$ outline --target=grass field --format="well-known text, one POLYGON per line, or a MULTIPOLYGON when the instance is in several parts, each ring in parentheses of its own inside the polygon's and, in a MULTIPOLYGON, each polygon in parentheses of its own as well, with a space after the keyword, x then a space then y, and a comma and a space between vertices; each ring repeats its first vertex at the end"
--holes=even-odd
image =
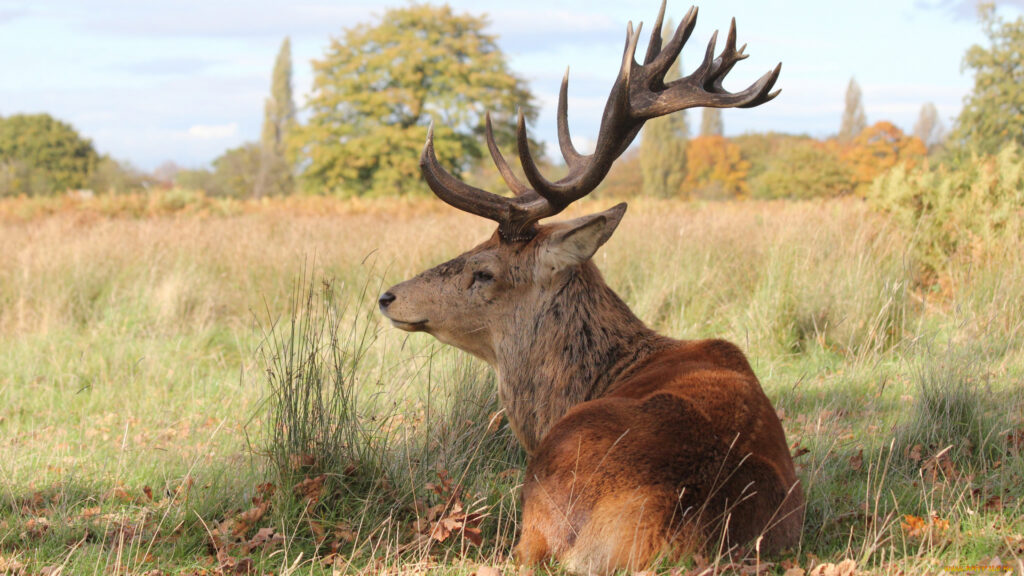
MULTIPOLYGON (((518 573, 507 557, 515 540, 523 456, 502 421, 487 368, 421 334, 409 335, 388 327, 375 312, 375 296, 385 287, 465 250, 491 233, 490 223, 457 212, 434 200, 361 203, 321 200, 250 203, 200 201, 186 195, 155 200, 0 202, 0 573, 24 574, 308 574, 403 572, 471 573, 483 565, 518 573)), ((682 338, 725 337, 744 348, 782 418, 809 501, 802 546, 782 558, 758 559, 755 551, 709 552, 681 567, 682 573, 848 574, 850 566, 869 574, 949 573, 984 564, 986 573, 1024 570, 1024 245, 1001 246, 953 260, 937 281, 922 284, 914 274, 913 237, 852 200, 817 203, 718 203, 634 202, 615 236, 595 258, 609 283, 644 320, 663 333, 682 338)), ((611 202, 584 201, 573 214, 604 208, 611 202)))

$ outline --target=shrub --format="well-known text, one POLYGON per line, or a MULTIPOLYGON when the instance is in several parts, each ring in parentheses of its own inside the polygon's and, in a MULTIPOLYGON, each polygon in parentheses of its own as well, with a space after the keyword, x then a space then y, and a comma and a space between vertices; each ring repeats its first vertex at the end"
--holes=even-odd
POLYGON ((929 282, 946 273, 952 258, 966 258, 976 264, 998 255, 1000 246, 1010 241, 1021 241, 1024 230, 1024 158, 1019 147, 1011 143, 994 156, 972 156, 970 160, 952 167, 942 166, 931 170, 927 165, 917 168, 896 167, 876 180, 871 187, 869 199, 872 206, 886 212, 915 236, 913 249, 922 279, 929 282))

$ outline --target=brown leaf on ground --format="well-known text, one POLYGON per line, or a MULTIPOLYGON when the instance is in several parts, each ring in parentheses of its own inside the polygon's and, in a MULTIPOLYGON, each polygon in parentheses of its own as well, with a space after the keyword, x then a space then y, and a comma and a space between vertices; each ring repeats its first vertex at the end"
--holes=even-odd
POLYGON ((84 519, 89 519, 98 515, 101 511, 101 507, 97 506, 83 509, 79 515, 79 518, 84 519))
POLYGON ((269 509, 270 504, 269 501, 264 501, 257 506, 250 509, 237 515, 232 523, 232 534, 237 537, 247 534, 263 517, 269 509))
POLYGON ((259 505, 265 501, 269 500, 273 496, 276 491, 276 486, 272 483, 268 482, 257 485, 255 489, 255 494, 252 498, 252 505, 259 505))
POLYGON ((849 458, 849 463, 850 469, 854 471, 858 471, 862 469, 863 465, 863 449, 859 449, 858 452, 849 458))
POLYGON ((1001 496, 997 495, 992 495, 994 496, 989 497, 982 506, 982 510, 987 511, 999 511, 1003 510, 1003 500, 1001 496))
POLYGON ((325 473, 315 477, 307 477, 301 482, 295 486, 294 490, 296 494, 307 501, 307 505, 311 505, 317 503, 320 499, 322 495, 324 483, 327 477, 325 473))
POLYGON ((0 574, 3 574, 11 576, 20 576, 25 570, 25 565, 19 561, 13 558, 6 558, 0 555, 0 574))
POLYGON ((949 455, 949 450, 945 449, 934 456, 925 459, 921 466, 924 477, 932 482, 947 481, 956 481, 962 477, 949 455))
POLYGON ((798 441, 791 446, 792 458, 796 459, 805 455, 809 453, 811 450, 805 447, 798 441))
POLYGON ((497 411, 490 414, 488 422, 488 426, 486 432, 488 434, 492 434, 498 431, 504 419, 504 411, 497 411))
POLYGON ((911 462, 917 463, 922 460, 922 456, 923 446, 920 444, 915 444, 915 445, 907 449, 905 455, 911 462))
POLYGON ((808 575, 810 576, 854 576, 856 573, 856 562, 851 559, 846 559, 837 564, 826 563, 815 566, 808 575))
POLYGON ((482 565, 474 572, 475 576, 502 576, 502 572, 498 569, 493 567, 482 565))
POLYGON ((520 471, 517 469, 506 469, 498 474, 499 478, 504 479, 514 476, 520 471))
POLYGON ((783 576, 805 576, 806 573, 804 569, 799 567, 790 567, 784 572, 783 576))
POLYGON ((44 517, 37 517, 35 518, 30 518, 25 524, 25 531, 23 534, 23 538, 28 538, 37 539, 42 537, 49 531, 50 525, 50 521, 44 517))
POLYGON ((314 456, 310 454, 294 454, 289 456, 289 464, 292 471, 298 471, 304 469, 313 467, 315 465, 316 461, 314 456))
POLYGON ((923 539, 927 537, 936 537, 944 535, 949 529, 949 521, 932 514, 927 519, 911 515, 905 515, 903 520, 901 520, 901 527, 908 538, 913 539, 923 539))
POLYGON ((1014 556, 1018 557, 1024 554, 1024 536, 1017 534, 1004 537, 1004 540, 1010 553, 1014 556))
POLYGON ((50 565, 44 567, 39 570, 39 576, 59 576, 63 571, 64 566, 60 565, 50 565))
POLYGON ((114 500, 121 503, 128 504, 136 503, 137 498, 131 495, 127 489, 122 485, 118 485, 109 490, 104 496, 104 500, 114 500))
POLYGON ((242 548, 243 554, 248 554, 256 550, 262 549, 267 552, 275 549, 284 544, 284 536, 276 532, 274 527, 266 527, 258 530, 257 532, 242 548))

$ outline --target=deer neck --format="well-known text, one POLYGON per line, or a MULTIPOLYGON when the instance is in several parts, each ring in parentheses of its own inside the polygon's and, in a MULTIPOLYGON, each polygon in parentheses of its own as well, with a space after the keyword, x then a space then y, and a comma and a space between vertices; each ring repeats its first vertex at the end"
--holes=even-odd
POLYGON ((499 379, 499 396, 513 429, 526 450, 532 453, 545 433, 573 406, 603 396, 618 379, 643 363, 648 356, 671 345, 673 341, 650 330, 604 282, 596 266, 588 262, 570 275, 553 295, 543 295, 536 309, 540 313, 516 315, 512 320, 513 329, 497 343, 495 366, 499 379))

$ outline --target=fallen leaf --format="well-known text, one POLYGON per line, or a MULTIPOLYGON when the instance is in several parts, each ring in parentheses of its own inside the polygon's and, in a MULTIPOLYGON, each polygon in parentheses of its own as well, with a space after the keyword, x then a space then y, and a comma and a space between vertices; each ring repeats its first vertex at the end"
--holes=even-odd
POLYGON ((11 576, 16 576, 22 574, 25 569, 25 565, 13 558, 5 558, 0 555, 0 574, 3 574, 11 576))
POLYGON ((853 576, 856 571, 856 563, 853 559, 842 560, 839 564, 824 563, 816 566, 809 572, 809 576, 853 576))
POLYGON ((797 567, 793 567, 788 569, 784 572, 783 576, 805 576, 805 569, 797 567))
POLYGON ((313 455, 309 454, 300 454, 298 455, 294 454, 289 456, 289 463, 292 470, 297 471, 306 468, 310 468, 314 466, 316 461, 313 455))
POLYGON ((475 572, 476 576, 501 576, 502 572, 498 569, 493 567, 481 565, 475 572))
POLYGON ((488 434, 492 434, 498 431, 503 421, 504 417, 504 411, 498 411, 490 414, 489 418, 488 425, 486 432, 488 434))
POLYGON ((322 495, 324 483, 327 477, 325 473, 314 478, 307 477, 294 488, 295 493, 306 500, 309 505, 317 503, 320 499, 322 495))
POLYGON ((850 469, 854 471, 858 471, 862 469, 863 465, 863 449, 859 449, 858 452, 849 458, 849 463, 850 469))
POLYGON ((792 458, 796 459, 809 453, 811 450, 805 447, 798 441, 791 447, 792 451, 792 458))
POLYGON ((234 536, 242 536, 246 534, 261 520, 268 510, 270 505, 269 501, 265 501, 257 506, 235 516, 232 528, 232 532, 234 536))

